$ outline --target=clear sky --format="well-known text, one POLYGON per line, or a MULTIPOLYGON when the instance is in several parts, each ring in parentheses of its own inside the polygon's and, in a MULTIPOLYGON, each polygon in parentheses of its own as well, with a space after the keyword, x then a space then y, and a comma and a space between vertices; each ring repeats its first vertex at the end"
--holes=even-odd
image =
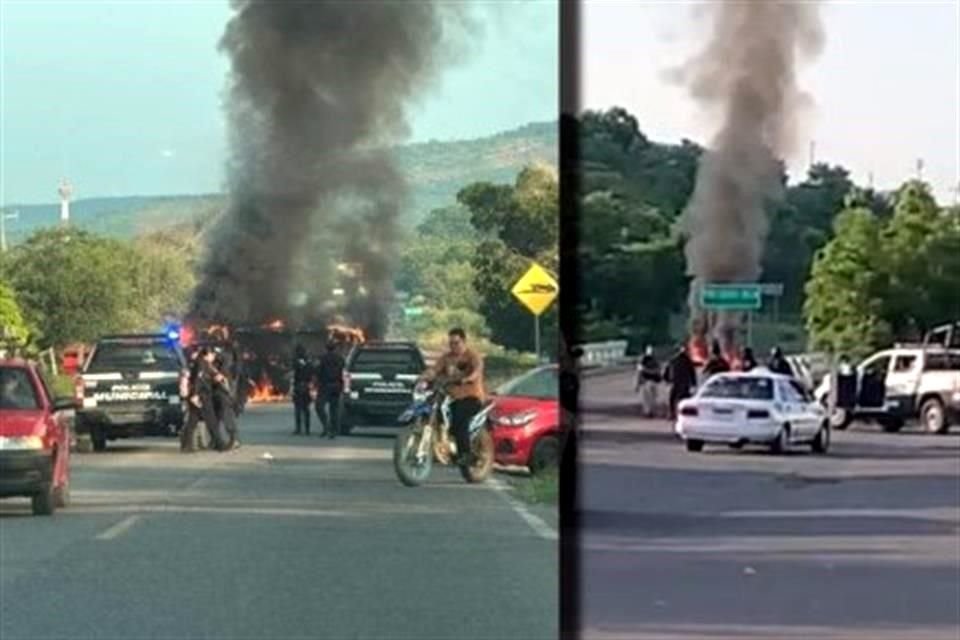
MULTIPOLYGON (((917 158, 924 159, 923 178, 931 183, 941 204, 953 203, 960 176, 960 4, 957 0, 865 0, 827 3, 821 10, 827 43, 819 58, 800 74, 802 87, 811 95, 816 105, 805 122, 805 139, 815 141, 815 159, 847 166, 856 182, 867 184, 871 171, 876 188, 889 189, 916 175, 917 158)), ((676 142, 685 137, 706 144, 714 130, 681 88, 664 81, 664 72, 690 57, 703 33, 691 16, 695 3, 606 0, 584 0, 581 61, 583 105, 588 108, 624 107, 636 116, 644 133, 658 142, 676 142)), ((804 145, 789 162, 791 179, 802 177, 808 163, 809 145, 804 145)))
MULTIPOLYGON (((231 12, 226 0, 0 0, 0 110, 0 204, 57 201, 56 188, 63 173, 74 183, 75 197, 199 193, 220 191, 226 139, 221 98, 229 62, 216 46, 231 12)), ((482 26, 468 56, 445 72, 431 92, 411 108, 412 140, 473 138, 513 128, 530 122, 556 119, 558 108, 558 5, 556 0, 492 1, 478 13, 482 26)))

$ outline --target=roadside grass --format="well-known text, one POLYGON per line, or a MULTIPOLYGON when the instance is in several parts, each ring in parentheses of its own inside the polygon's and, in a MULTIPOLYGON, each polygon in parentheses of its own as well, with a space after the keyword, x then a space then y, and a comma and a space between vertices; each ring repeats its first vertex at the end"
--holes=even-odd
POLYGON ((507 481, 516 496, 527 503, 554 507, 558 507, 559 489, 559 473, 557 469, 551 469, 538 475, 525 477, 509 476, 507 481))

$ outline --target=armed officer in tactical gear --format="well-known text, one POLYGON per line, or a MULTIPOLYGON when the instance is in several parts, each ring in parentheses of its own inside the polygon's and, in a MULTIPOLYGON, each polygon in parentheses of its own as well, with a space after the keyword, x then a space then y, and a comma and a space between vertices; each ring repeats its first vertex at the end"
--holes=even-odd
POLYGON ((310 392, 310 382, 313 376, 313 368, 303 345, 296 345, 293 365, 292 398, 295 410, 295 428, 294 435, 300 435, 301 433, 310 434, 310 408, 311 403, 310 392))
POLYGON ((337 341, 329 340, 326 345, 326 351, 320 359, 316 371, 317 389, 316 410, 326 436, 331 439, 335 438, 340 433, 340 407, 343 388, 343 377, 345 366, 345 361, 338 351, 337 341))
POLYGON ((228 438, 227 449, 239 448, 240 444, 238 436, 237 419, 236 381, 234 377, 236 369, 236 358, 228 344, 220 352, 214 362, 215 369, 214 406, 218 422, 224 426, 228 438))
POLYGON ((214 394, 217 383, 216 378, 219 374, 214 364, 215 354, 213 350, 208 347, 201 347, 190 373, 188 405, 188 417, 181 434, 181 451, 189 453, 196 451, 196 430, 199 422, 203 421, 210 433, 212 449, 224 450, 226 446, 222 437, 214 405, 214 394))

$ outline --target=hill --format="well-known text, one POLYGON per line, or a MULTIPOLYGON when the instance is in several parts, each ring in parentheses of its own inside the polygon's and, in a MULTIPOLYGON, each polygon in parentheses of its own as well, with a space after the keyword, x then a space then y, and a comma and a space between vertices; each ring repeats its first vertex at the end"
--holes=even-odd
MULTIPOLYGON (((411 203, 403 222, 411 226, 419 223, 430 210, 452 204, 457 192, 464 186, 476 181, 513 182, 518 171, 525 165, 538 161, 556 164, 558 155, 558 127, 554 121, 530 124, 491 136, 469 140, 437 141, 399 146, 395 150, 398 165, 408 178, 411 189, 411 203)), ((223 207, 223 196, 218 194, 171 196, 140 196, 78 199, 71 206, 71 220, 77 227, 110 236, 125 238, 190 222, 212 216, 223 207)), ((39 205, 12 205, 6 209, 19 211, 19 218, 7 222, 8 243, 14 244, 24 239, 37 229, 57 224, 59 220, 59 204, 39 205)))

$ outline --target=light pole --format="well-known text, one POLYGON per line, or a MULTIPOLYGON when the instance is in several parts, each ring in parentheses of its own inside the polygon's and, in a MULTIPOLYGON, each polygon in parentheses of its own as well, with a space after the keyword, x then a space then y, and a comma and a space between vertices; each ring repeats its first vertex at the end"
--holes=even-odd
POLYGON ((7 251, 6 232, 6 219, 19 219, 19 211, 15 211, 12 213, 8 213, 5 211, 0 211, 0 252, 4 253, 7 251))

